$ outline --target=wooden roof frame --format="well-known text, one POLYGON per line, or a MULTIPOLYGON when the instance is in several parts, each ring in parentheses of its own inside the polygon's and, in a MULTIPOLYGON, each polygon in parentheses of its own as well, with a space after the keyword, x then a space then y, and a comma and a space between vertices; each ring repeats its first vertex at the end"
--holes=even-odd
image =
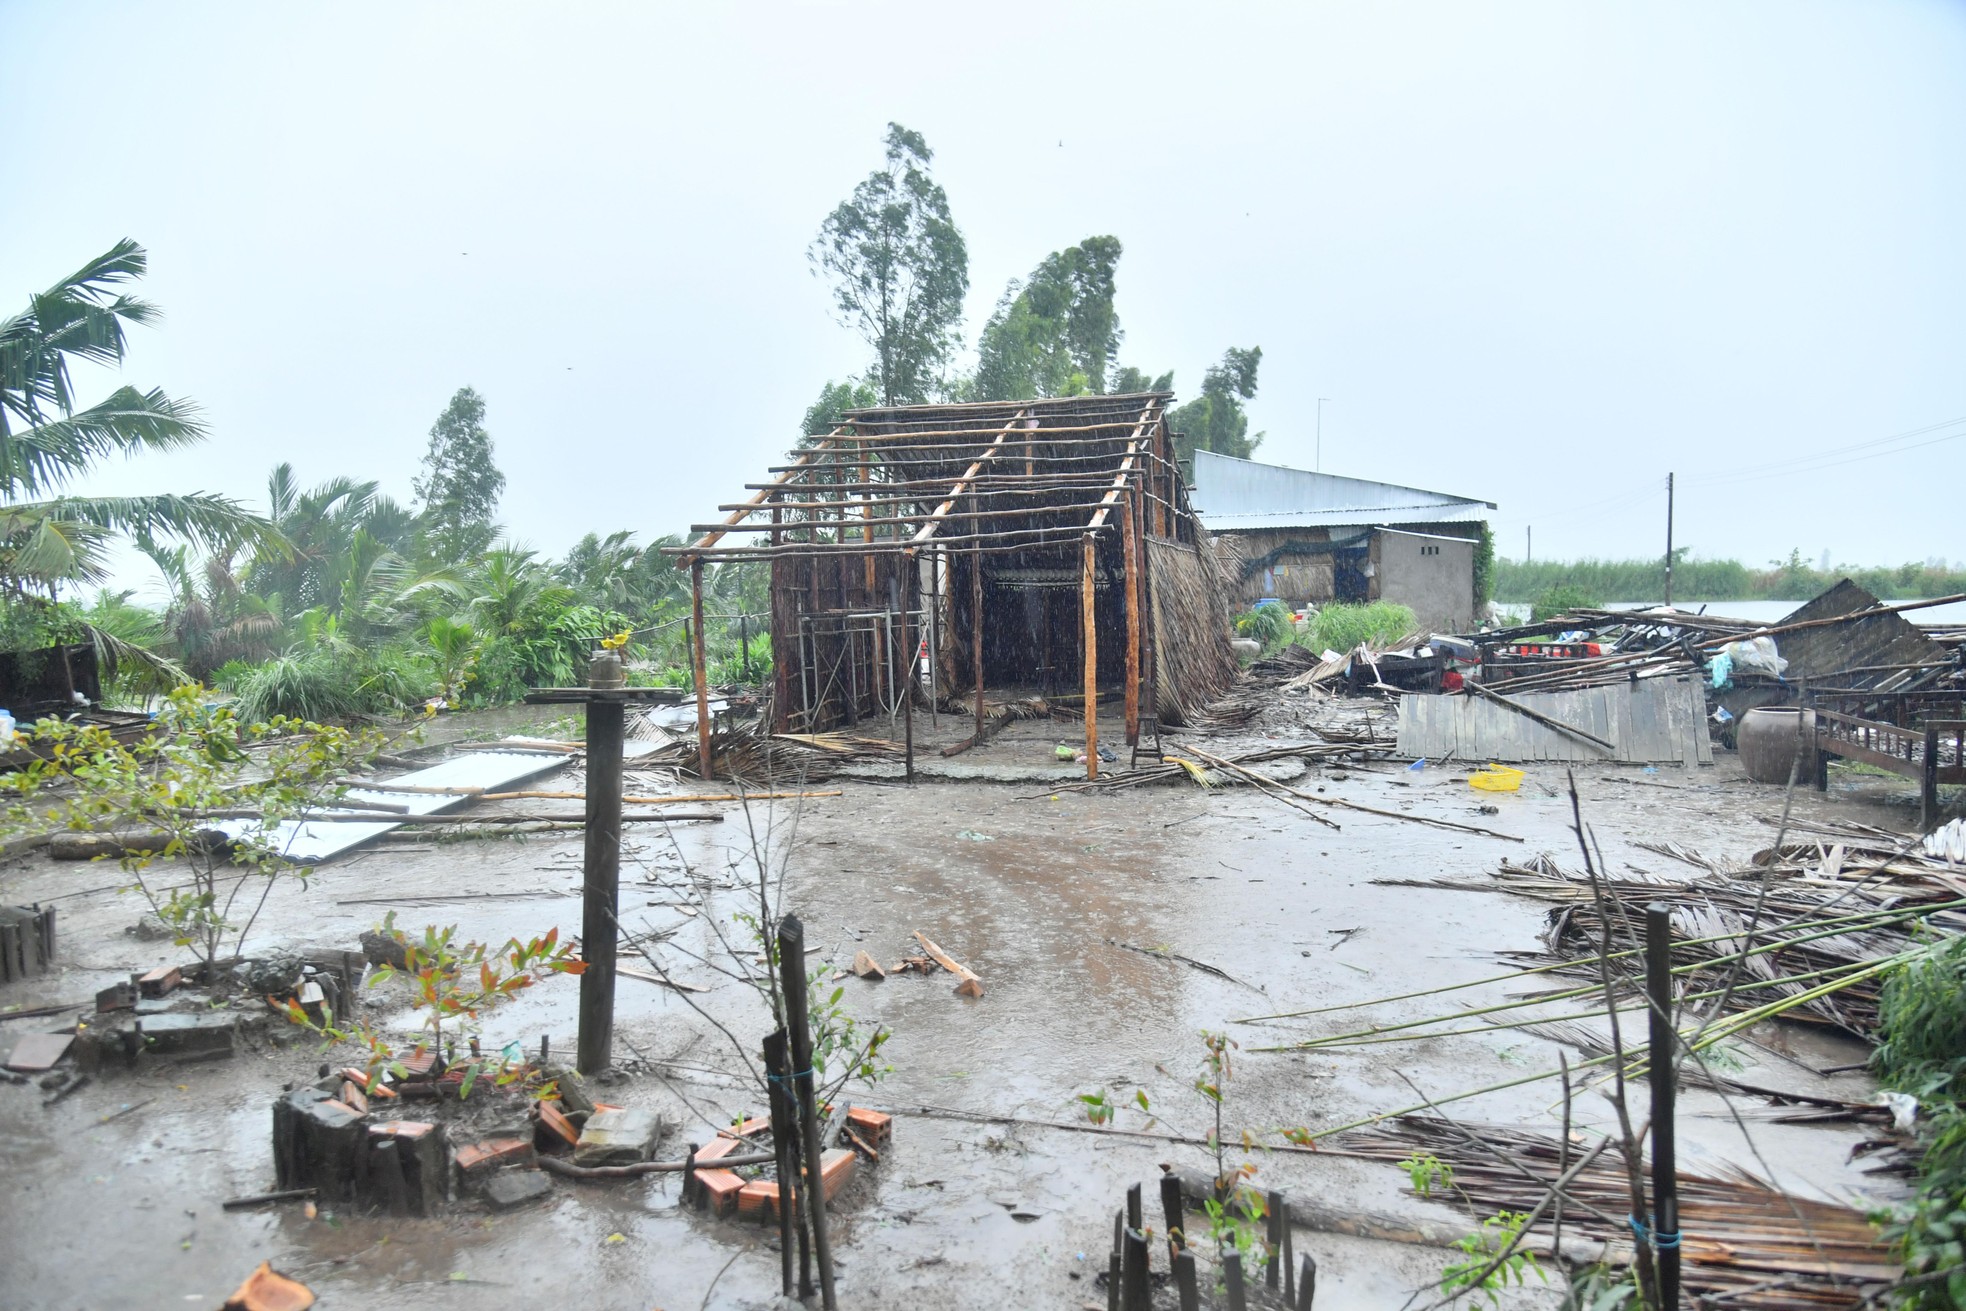
POLYGON ((838 425, 795 456, 746 500, 729 505, 723 522, 690 525, 693 542, 665 549, 682 566, 792 554, 847 552, 913 554, 926 547, 1019 551, 1038 543, 1061 545, 1071 537, 1117 531, 1112 512, 1123 496, 1138 494, 1155 533, 1194 540, 1194 520, 1167 428, 1168 391, 1001 402, 868 408, 847 411, 838 425))

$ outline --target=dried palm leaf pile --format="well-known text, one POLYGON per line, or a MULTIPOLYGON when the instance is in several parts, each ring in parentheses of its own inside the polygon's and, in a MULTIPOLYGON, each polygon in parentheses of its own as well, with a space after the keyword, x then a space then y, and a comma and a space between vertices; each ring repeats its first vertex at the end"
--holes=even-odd
MULTIPOLYGON (((1847 1206, 1787 1194, 1743 1172, 1727 1179, 1682 1172, 1678 1173, 1682 1286, 1688 1304, 1707 1307, 1844 1308, 1857 1306, 1898 1280, 1902 1268, 1864 1213, 1847 1206)), ((1452 1169, 1451 1181, 1429 1190, 1436 1199, 1451 1191, 1477 1215, 1536 1212, 1558 1180, 1581 1162, 1594 1144, 1505 1126, 1458 1124, 1434 1117, 1412 1116, 1344 1136, 1341 1143, 1350 1152, 1396 1163, 1419 1153, 1432 1156, 1452 1169)), ((1584 1165, 1561 1191, 1563 1231, 1604 1246, 1606 1263, 1622 1267, 1632 1259, 1629 1176, 1617 1150, 1609 1150, 1584 1165)), ((1555 1238, 1556 1208, 1545 1204, 1530 1234, 1555 1238)))

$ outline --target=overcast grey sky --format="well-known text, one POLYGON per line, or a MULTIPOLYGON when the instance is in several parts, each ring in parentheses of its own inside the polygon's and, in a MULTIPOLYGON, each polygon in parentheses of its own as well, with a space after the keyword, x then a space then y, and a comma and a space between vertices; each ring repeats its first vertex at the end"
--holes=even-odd
POLYGON ((874 165, 890 118, 925 134, 972 255, 968 343, 1005 284, 1051 251, 1098 232, 1120 237, 1121 362, 1174 373, 1185 396, 1227 345, 1261 345, 1260 457, 1311 468, 1320 395, 1326 470, 1495 499, 1500 548, 1517 557, 1532 523, 1537 556, 1642 555, 1662 549, 1665 473, 1680 473, 1679 542, 1758 563, 1793 547, 1863 564, 1966 554, 1966 75, 1966 7, 1956 3, 1040 4, 463 5, 69 4, 0 2, 0 112, 11 201, 0 208, 0 305, 5 312, 126 234, 148 246, 164 326, 139 332, 124 378, 202 402, 214 433, 204 449, 107 468, 86 491, 212 490, 260 502, 269 467, 290 459, 306 483, 354 474, 407 501, 429 426, 457 386, 480 389, 509 486, 500 513, 516 539, 556 554, 587 530, 659 534, 708 517, 784 449, 821 382, 864 366, 865 348, 835 321, 805 253, 823 215, 874 165), (1736 472, 1950 422, 1876 458, 1746 479, 1736 472))

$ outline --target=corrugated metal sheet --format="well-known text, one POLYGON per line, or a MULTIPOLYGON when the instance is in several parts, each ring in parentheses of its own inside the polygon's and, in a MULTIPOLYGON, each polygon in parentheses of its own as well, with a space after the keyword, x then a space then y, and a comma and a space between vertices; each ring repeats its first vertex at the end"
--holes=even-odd
POLYGON ((1566 761, 1653 764, 1713 764, 1712 744, 1705 721, 1706 701, 1700 685, 1693 679, 1662 677, 1564 692, 1522 694, 1511 698, 1547 716, 1614 744, 1615 754, 1551 728, 1492 701, 1457 695, 1406 695, 1399 700, 1398 754, 1437 761, 1450 758, 1476 767, 1484 762, 1566 761))
POLYGON ((1486 501, 1403 486, 1294 469, 1197 450, 1194 456, 1195 483, 1190 500, 1212 531, 1373 524, 1479 521, 1497 507, 1486 501))
MULTIPOLYGON (((562 752, 507 751, 466 752, 431 767, 387 780, 405 786, 440 788, 475 788, 494 792, 566 766, 571 758, 562 752)), ((346 852, 400 826, 394 823, 315 823, 287 821, 276 826, 272 845, 296 863, 317 863, 346 852)), ((472 803, 473 797, 419 794, 352 788, 346 794, 347 799, 360 802, 380 802, 407 807, 408 815, 438 814, 472 803)), ((259 832, 261 826, 254 820, 233 820, 214 826, 236 838, 259 832)))

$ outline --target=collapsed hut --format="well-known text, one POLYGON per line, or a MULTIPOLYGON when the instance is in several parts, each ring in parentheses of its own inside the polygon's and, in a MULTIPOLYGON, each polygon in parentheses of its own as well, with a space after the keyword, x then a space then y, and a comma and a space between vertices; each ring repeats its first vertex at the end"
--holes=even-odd
POLYGON ((713 772, 702 609, 705 562, 769 561, 773 676, 766 716, 773 732, 816 733, 899 716, 919 701, 966 690, 981 740, 987 696, 1033 695, 1083 712, 1087 776, 1098 778, 1100 696, 1121 702, 1127 745, 1185 719, 1227 690, 1236 673, 1220 579, 1174 459, 1165 392, 1007 402, 857 408, 750 489, 722 522, 691 526, 697 540, 672 551, 691 572, 700 772, 713 772))

